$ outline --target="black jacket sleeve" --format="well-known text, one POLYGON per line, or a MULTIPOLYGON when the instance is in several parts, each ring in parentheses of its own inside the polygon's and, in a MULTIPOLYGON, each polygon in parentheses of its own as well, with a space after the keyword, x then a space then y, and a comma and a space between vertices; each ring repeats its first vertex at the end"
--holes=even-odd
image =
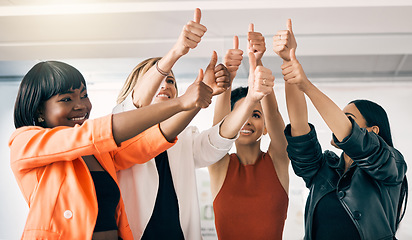
POLYGON ((291 135, 291 127, 289 123, 285 129, 284 133, 288 142, 287 151, 294 171, 296 175, 302 177, 305 182, 307 187, 311 186, 311 182, 324 162, 323 157, 322 150, 317 138, 317 134, 313 125, 309 124, 311 129, 309 133, 305 135, 293 137, 291 135))
POLYGON ((399 151, 394 148, 389 146, 382 138, 373 132, 368 132, 365 128, 360 128, 352 118, 350 118, 352 125, 352 130, 349 136, 339 142, 335 136, 333 136, 336 145, 344 151, 358 166, 361 169, 373 178, 385 184, 392 185, 400 184, 403 180, 406 172, 406 164, 402 155, 399 151))

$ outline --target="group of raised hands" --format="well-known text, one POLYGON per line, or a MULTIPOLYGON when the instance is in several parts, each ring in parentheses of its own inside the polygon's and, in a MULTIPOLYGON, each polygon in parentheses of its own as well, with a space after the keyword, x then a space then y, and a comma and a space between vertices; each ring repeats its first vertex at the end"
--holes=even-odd
MULTIPOLYGON (((181 98, 182 104, 186 109, 199 108, 205 108, 209 106, 212 97, 222 93, 229 89, 243 59, 243 52, 239 47, 239 40, 237 36, 233 37, 233 49, 229 49, 223 59, 223 63, 216 65, 218 60, 217 53, 213 51, 210 62, 204 72, 200 69, 196 80, 188 88, 185 93, 181 98)), ((260 33, 254 31, 254 25, 250 24, 247 36, 249 64, 250 68, 248 81, 249 91, 255 100, 259 100, 272 92, 274 84, 274 77, 271 70, 262 66, 262 58, 266 50, 265 37, 260 33)), ((297 85, 299 89, 304 90, 309 82, 301 66, 297 60, 295 54, 297 44, 292 29, 292 24, 290 19, 287 20, 287 29, 278 31, 273 38, 273 51, 283 59, 284 63, 281 67, 286 83, 297 85)), ((189 22, 184 26, 176 44, 172 48, 172 52, 176 60, 188 53, 190 49, 196 48, 207 30, 205 26, 200 23, 201 17, 201 11, 197 8, 194 13, 194 20, 189 22)))

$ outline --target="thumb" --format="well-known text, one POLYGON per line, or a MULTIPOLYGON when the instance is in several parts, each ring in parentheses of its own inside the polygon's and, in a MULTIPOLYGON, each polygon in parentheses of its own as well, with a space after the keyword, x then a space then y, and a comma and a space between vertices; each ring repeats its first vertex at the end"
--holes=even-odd
POLYGON ((249 25, 249 32, 254 32, 254 25, 255 24, 251 23, 249 25))
POLYGON ((218 59, 216 51, 213 51, 212 55, 208 68, 210 68, 214 69, 218 59))
POLYGON ((239 47, 239 41, 238 36, 234 36, 233 41, 233 47, 234 49, 238 49, 239 47))
POLYGON ((291 19, 288 19, 287 22, 287 28, 292 35, 293 33, 292 28, 292 24, 291 19))
POLYGON ((249 66, 250 66, 249 70, 249 74, 252 74, 253 72, 253 75, 256 68, 256 59, 255 55, 251 52, 248 53, 249 59, 249 66))
POLYGON ((199 83, 203 81, 203 75, 204 77, 203 70, 201 69, 199 69, 199 72, 197 78, 196 77, 195 83, 199 83))
POLYGON ((201 10, 198 8, 196 8, 194 14, 194 22, 199 23, 200 23, 201 15, 201 10))
POLYGON ((296 60, 296 54, 295 53, 296 49, 294 48, 293 47, 290 51, 290 57, 291 61, 296 60))

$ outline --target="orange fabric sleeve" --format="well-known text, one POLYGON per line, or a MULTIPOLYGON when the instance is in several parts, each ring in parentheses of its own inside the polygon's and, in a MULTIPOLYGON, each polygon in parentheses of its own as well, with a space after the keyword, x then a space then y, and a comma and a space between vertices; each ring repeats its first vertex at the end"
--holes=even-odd
POLYGON ((128 168, 136 164, 141 164, 146 162, 150 160, 171 147, 176 143, 177 139, 176 137, 173 142, 168 142, 164 136, 160 129, 159 124, 157 124, 133 138, 121 143, 120 147, 113 152, 114 162, 116 170, 117 171, 128 168))
POLYGON ((80 156, 91 155, 104 152, 113 151, 118 147, 115 142, 112 135, 112 114, 104 117, 85 121, 81 126, 69 127, 64 126, 52 128, 44 128, 33 126, 19 128, 13 133, 9 141, 11 166, 14 172, 27 171, 34 168, 45 166, 58 161, 72 161, 80 156))

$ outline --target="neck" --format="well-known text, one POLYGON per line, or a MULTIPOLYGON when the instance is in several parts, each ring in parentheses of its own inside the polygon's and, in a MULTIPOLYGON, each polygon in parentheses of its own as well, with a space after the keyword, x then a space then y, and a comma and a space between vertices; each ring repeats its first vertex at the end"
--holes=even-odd
POLYGON ((235 143, 236 147, 236 153, 242 164, 247 165, 254 164, 261 153, 260 146, 260 141, 258 141, 252 144, 242 145, 244 144, 235 143))

